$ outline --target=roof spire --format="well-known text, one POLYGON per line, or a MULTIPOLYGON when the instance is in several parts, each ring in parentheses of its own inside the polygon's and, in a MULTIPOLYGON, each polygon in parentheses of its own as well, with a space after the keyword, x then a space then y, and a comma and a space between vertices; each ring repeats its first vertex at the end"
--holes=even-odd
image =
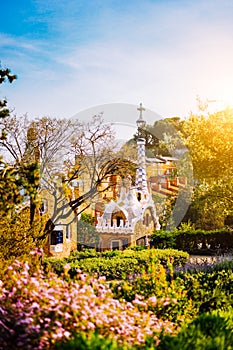
POLYGON ((140 113, 139 118, 142 118, 142 112, 146 110, 145 109, 142 105, 142 103, 141 102, 138 108, 136 109, 141 112, 140 113))
POLYGON ((138 120, 136 121, 138 128, 144 128, 146 124, 147 123, 143 120, 142 113, 144 110, 145 112, 145 109, 142 105, 142 103, 140 103, 139 107, 136 109, 140 112, 138 120))
MULTIPOLYGON (((138 191, 144 194, 148 194, 147 180, 146 171, 145 150, 145 139, 139 137, 137 141, 138 151, 138 166, 136 174, 136 182, 135 184, 138 191)), ((143 129, 147 123, 143 120, 142 113, 145 109, 140 102, 140 106, 136 109, 140 112, 139 119, 135 122, 137 123, 139 135, 141 134, 140 129, 143 129)))

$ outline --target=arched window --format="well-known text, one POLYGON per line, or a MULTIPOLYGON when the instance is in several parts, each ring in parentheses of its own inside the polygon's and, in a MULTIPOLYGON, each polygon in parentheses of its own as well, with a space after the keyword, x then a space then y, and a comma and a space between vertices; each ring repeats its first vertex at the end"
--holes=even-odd
POLYGON ((149 213, 146 213, 146 222, 145 223, 148 228, 149 225, 149 213))
POLYGON ((121 223, 121 220, 123 220, 123 225, 125 225, 126 219, 126 218, 125 214, 121 211, 118 211, 112 214, 112 220, 111 224, 113 227, 113 221, 115 218, 117 227, 120 227, 121 223))

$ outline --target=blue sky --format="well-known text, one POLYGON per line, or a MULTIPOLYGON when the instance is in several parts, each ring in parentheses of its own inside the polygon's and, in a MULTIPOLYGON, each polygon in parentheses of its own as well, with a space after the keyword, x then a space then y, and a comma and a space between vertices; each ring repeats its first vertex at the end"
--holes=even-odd
MULTIPOLYGON (((1 2, 0 43, 0 59, 3 67, 8 67, 19 76, 13 84, 5 84, 0 87, 0 97, 7 97, 10 104, 18 115, 26 113, 31 117, 48 115, 59 117, 70 117, 94 106, 100 111, 104 111, 104 104, 135 105, 142 101, 146 107, 164 117, 179 116, 187 116, 191 111, 195 111, 197 94, 202 99, 218 100, 223 102, 209 104, 213 106, 233 104, 233 2, 229 0, 198 0, 194 1, 138 0, 103 0, 99 1, 81 0, 69 0, 65 1, 53 0, 10 0, 1 2)), ((133 115, 121 111, 114 117, 116 122, 132 122, 133 115)))

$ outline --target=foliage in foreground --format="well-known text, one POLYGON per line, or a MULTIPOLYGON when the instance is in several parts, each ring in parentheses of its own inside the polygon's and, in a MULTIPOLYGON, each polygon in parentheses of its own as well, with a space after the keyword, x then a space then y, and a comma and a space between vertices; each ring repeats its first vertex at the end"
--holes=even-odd
POLYGON ((134 278, 120 281, 112 281, 111 287, 116 298, 131 301, 138 295, 145 300, 155 295, 159 302, 158 304, 154 304, 153 311, 158 317, 171 320, 177 324, 182 324, 183 321, 188 322, 194 317, 202 313, 218 310, 226 311, 233 306, 233 265, 231 261, 224 262, 215 264, 205 270, 203 269, 199 271, 197 268, 193 270, 186 270, 186 267, 174 272, 172 264, 168 264, 167 269, 160 265, 152 261, 150 266, 150 270, 134 278), (167 307, 160 307, 162 300, 167 307), (166 304, 166 298, 169 298, 170 302, 166 304))
POLYGON ((55 344, 55 350, 62 350, 60 349, 67 350, 127 350, 132 349, 130 350, 136 349, 126 344, 120 344, 113 338, 106 338, 102 336, 97 333, 76 333, 69 339, 65 342, 66 343, 60 341, 55 344))
POLYGON ((185 348, 186 341, 196 349, 231 349, 232 335, 228 335, 232 330, 232 313, 228 315, 227 310, 232 310, 233 280, 232 266, 223 264, 222 268, 218 265, 216 270, 208 271, 185 272, 174 273, 172 263, 165 268, 155 260, 151 260, 149 269, 135 278, 107 283, 104 278, 96 278, 88 276, 78 270, 71 280, 69 273, 69 265, 65 266, 64 272, 60 278, 52 272, 46 273, 36 267, 36 260, 41 258, 41 250, 33 253, 33 264, 23 263, 16 260, 2 272, 3 277, 0 283, 0 317, 1 321, 0 334, 0 349, 12 348, 12 350, 20 348, 26 349, 97 349, 104 350, 127 349, 131 350, 140 349, 169 349, 185 348), (181 325, 185 326, 178 332, 181 325), (219 327, 219 334, 215 333, 219 327), (206 346, 201 348, 202 342, 206 346), (222 327, 217 325, 222 322, 222 327))
POLYGON ((81 334, 82 333, 75 334, 68 340, 65 343, 57 342, 55 348, 57 350, 61 349, 68 350, 136 350, 143 349, 174 350, 180 349, 189 350, 191 346, 195 350, 229 350, 233 349, 233 316, 232 311, 226 312, 215 312, 202 314, 195 319, 190 323, 184 325, 177 335, 168 334, 161 334, 158 344, 154 344, 153 340, 148 338, 145 344, 132 346, 127 344, 120 344, 111 338, 105 338, 97 333, 81 334))
POLYGON ((150 309, 160 318, 172 321, 179 325, 186 320, 189 320, 196 312, 195 306, 189 297, 188 292, 180 281, 173 278, 173 270, 172 263, 168 264, 169 270, 165 269, 162 265, 152 261, 149 270, 131 279, 119 281, 113 281, 110 285, 114 293, 115 297, 121 300, 126 300, 132 302, 137 297, 142 304, 148 300, 153 299, 154 302, 150 309))
POLYGON ((191 348, 194 350, 233 350, 233 314, 232 309, 228 312, 217 312, 202 314, 189 324, 184 326, 180 332, 175 336, 170 335, 166 335, 162 338, 157 350, 175 350, 179 349, 188 350, 191 348))
POLYGON ((216 266, 216 270, 210 271, 197 271, 192 273, 188 272, 179 274, 176 279, 183 287, 187 291, 189 299, 191 299, 199 313, 209 312, 216 309, 223 310, 227 310, 228 308, 233 306, 233 278, 232 263, 229 269, 224 263, 221 270, 219 265, 216 266))
POLYGON ((1 324, 0 333, 0 349, 9 348, 13 350, 21 348, 26 349, 52 349, 56 341, 69 339, 73 333, 96 331, 102 336, 115 338, 119 343, 138 344, 144 344, 147 337, 152 338, 154 342, 158 342, 158 334, 164 330, 171 333, 175 326, 170 321, 158 319, 156 315, 152 310, 154 304, 159 302, 156 298, 149 298, 143 301, 138 295, 132 302, 115 299, 110 289, 103 278, 98 279, 89 277, 78 271, 75 279, 71 281, 68 274, 69 266, 66 266, 65 274, 60 278, 56 275, 51 273, 47 275, 40 269, 33 268, 33 265, 15 260, 13 264, 6 269, 4 279, 0 284, 0 300, 1 304, 0 313, 1 324))

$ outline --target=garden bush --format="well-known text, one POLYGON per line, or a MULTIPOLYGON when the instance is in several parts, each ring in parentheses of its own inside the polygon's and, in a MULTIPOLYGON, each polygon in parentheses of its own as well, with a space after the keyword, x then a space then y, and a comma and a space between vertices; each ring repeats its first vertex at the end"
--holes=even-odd
POLYGON ((226 260, 218 261, 212 265, 212 271, 219 271, 223 270, 227 271, 229 270, 233 270, 233 260, 225 259, 226 260))
POLYGON ((65 258, 66 262, 70 263, 70 262, 74 261, 79 260, 90 258, 94 258, 99 256, 99 253, 94 249, 87 249, 87 248, 80 251, 78 251, 72 252, 68 258, 65 258))
POLYGON ((176 349, 188 350, 192 347, 193 350, 233 350, 233 315, 232 310, 227 312, 221 312, 217 311, 200 315, 190 323, 184 325, 178 333, 174 335, 161 333, 160 339, 156 345, 150 337, 146 343, 139 346, 122 345, 118 343, 113 339, 105 338, 95 333, 91 334, 77 334, 70 340, 65 343, 58 343, 55 349, 58 350, 62 349, 66 350, 135 350, 144 349, 155 350, 153 349, 162 350, 178 350, 176 349))
POLYGON ((188 254, 180 251, 169 249, 164 250, 156 249, 136 251, 132 250, 116 251, 107 251, 100 254, 93 251, 93 254, 88 249, 86 256, 83 251, 80 259, 79 253, 76 254, 64 259, 46 258, 43 266, 48 269, 51 268, 59 275, 64 271, 64 267, 67 262, 70 264, 70 275, 75 277, 76 269, 81 269, 83 272, 100 276, 105 276, 108 280, 121 279, 133 274, 140 274, 149 269, 151 258, 164 266, 171 262, 175 266, 184 266, 188 259, 188 254), (97 253, 99 257, 92 257, 97 253))
POLYGON ((106 338, 115 338, 120 344, 126 342, 130 345, 144 344, 148 336, 155 342, 158 341, 158 334, 164 330, 172 333, 174 326, 172 322, 160 319, 150 310, 155 300, 141 301, 138 296, 131 303, 124 300, 117 300, 103 278, 98 279, 85 275, 78 270, 75 280, 70 280, 68 272, 70 266, 65 266, 65 272, 62 278, 52 273, 45 274, 42 270, 37 269, 27 262, 23 263, 16 261, 6 269, 4 278, 0 283, 0 318, 1 322, 0 333, 0 349, 22 349, 26 350, 47 349, 53 349, 58 340, 66 341, 72 334, 82 332, 87 333, 95 331, 106 338))
POLYGON ((158 346, 158 350, 178 350, 176 349, 188 350, 191 348, 194 350, 229 350, 233 349, 233 314, 231 309, 231 312, 219 313, 218 311, 210 314, 209 313, 200 315, 194 320, 189 324, 184 326, 180 332, 175 336, 170 335, 166 335, 162 337, 160 342, 158 346))
POLYGON ((160 302, 154 305, 153 311, 160 317, 171 320, 179 324, 185 320, 188 320, 199 313, 216 310, 226 310, 233 305, 233 280, 232 263, 228 262, 228 264, 224 263, 216 265, 216 270, 206 271, 189 271, 183 270, 183 272, 174 273, 172 264, 168 264, 166 270, 163 266, 152 260, 149 269, 140 275, 132 276, 128 280, 114 281, 110 284, 116 298, 132 301, 136 295, 140 295, 145 300, 150 297, 155 296, 160 302), (165 303, 166 307, 160 308, 161 303, 165 303))
POLYGON ((208 231, 200 230, 187 230, 163 231, 164 230, 155 231, 151 236, 151 246, 158 248, 171 248, 186 251, 190 254, 207 255, 213 255, 217 253, 223 253, 233 251, 233 230, 229 229, 223 230, 208 231))
POLYGON ((132 302, 139 298, 141 302, 149 302, 149 309, 155 313, 159 318, 171 320, 177 324, 181 324, 184 320, 189 319, 195 314, 195 309, 193 303, 184 287, 177 278, 177 281, 173 277, 173 267, 171 263, 166 268, 152 260, 147 271, 144 271, 141 275, 131 276, 127 280, 117 281, 112 281, 110 286, 116 298, 126 300, 132 302))
MULTIPOLYGON (((167 250, 167 265, 163 266, 158 257, 162 253, 158 250, 147 250, 139 252, 130 250, 120 253, 114 257, 102 258, 103 263, 109 262, 109 268, 117 275, 117 261, 129 266, 134 258, 140 268, 138 253, 142 262, 146 261, 148 267, 135 275, 135 262, 125 270, 133 272, 120 281, 114 280, 107 282, 105 278, 92 277, 74 268, 75 272, 71 280, 69 272, 70 265, 56 265, 63 271, 60 276, 51 272, 49 268, 45 271, 33 263, 41 263, 41 250, 37 250, 33 256, 32 263, 15 261, 2 272, 2 279, 0 283, 0 349, 23 349, 28 350, 51 349, 107 349, 111 350, 118 349, 155 349, 158 345, 160 349, 177 349, 184 348, 188 338, 192 339, 187 343, 195 349, 231 349, 232 335, 233 299, 233 279, 232 264, 218 264, 217 270, 192 272, 182 271, 174 274, 174 263, 168 257, 172 250, 167 250), (179 331, 181 324, 185 326, 179 331), (199 347, 202 343, 207 347, 199 347), (222 328, 218 325, 222 322, 222 328)), ((74 261, 76 263, 90 263, 100 258, 88 258, 74 261)), ((59 262, 64 264, 65 258, 59 262)), ((99 269, 104 272, 104 266, 99 269)))
POLYGON ((55 350, 110 350, 133 350, 133 347, 130 346, 126 344, 123 345, 118 343, 115 339, 111 338, 107 338, 102 336, 97 333, 77 333, 79 334, 75 334, 69 339, 65 342, 58 341, 55 345, 55 350))
POLYGON ((71 276, 75 276, 76 272, 78 268, 87 273, 94 275, 100 276, 104 276, 108 280, 117 279, 121 279, 128 274, 134 273, 139 274, 141 271, 142 267, 138 264, 138 260, 133 258, 119 258, 117 257, 113 259, 96 258, 79 261, 76 263, 72 263, 70 271, 71 276))
POLYGON ((192 273, 190 272, 184 272, 178 275, 176 279, 179 283, 187 292, 189 297, 194 303, 199 312, 204 312, 219 309, 227 310, 231 306, 233 305, 233 273, 232 269, 225 270, 223 263, 222 268, 224 269, 220 270, 220 265, 218 266, 218 270, 209 272, 201 271, 192 273))

